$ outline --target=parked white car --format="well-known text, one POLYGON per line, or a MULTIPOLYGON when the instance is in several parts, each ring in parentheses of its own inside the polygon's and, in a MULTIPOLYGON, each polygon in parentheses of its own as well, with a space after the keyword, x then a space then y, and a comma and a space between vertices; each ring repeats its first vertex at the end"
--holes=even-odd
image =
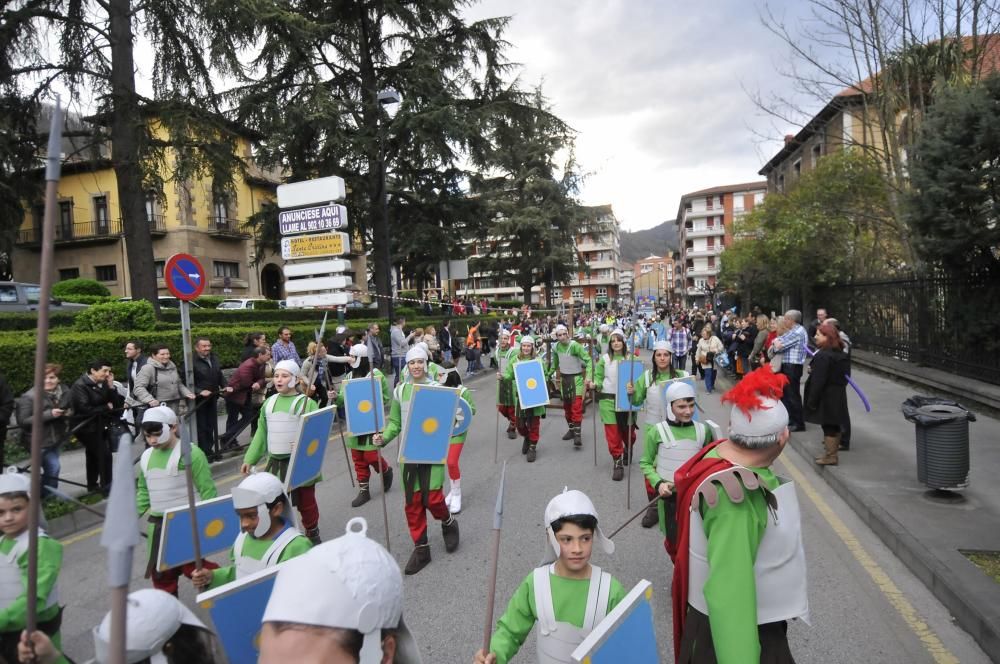
POLYGON ((267 301, 261 298, 228 298, 219 303, 216 308, 218 309, 235 310, 250 310, 255 308, 255 303, 267 301))

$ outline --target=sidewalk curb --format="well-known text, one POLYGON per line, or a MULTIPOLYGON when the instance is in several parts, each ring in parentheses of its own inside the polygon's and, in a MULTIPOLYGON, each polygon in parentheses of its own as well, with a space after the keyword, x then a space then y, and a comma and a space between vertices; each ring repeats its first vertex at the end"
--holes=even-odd
MULTIPOLYGON (((861 489, 844 478, 843 472, 833 467, 825 467, 818 473, 855 513, 953 615, 958 625, 972 636, 992 661, 1000 664, 1000 605, 997 601, 1000 591, 994 584, 982 584, 983 574, 976 569, 965 569, 973 566, 959 552, 954 552, 954 566, 940 559, 922 544, 887 511, 879 505, 861 489)), ((790 446, 802 461, 812 467, 813 461, 807 442, 792 435, 790 446)))
MULTIPOLYGON (((82 508, 78 508, 72 512, 49 521, 45 531, 48 535, 56 539, 62 539, 92 528, 103 525, 103 518, 82 508)), ((230 457, 211 465, 213 480, 223 477, 239 470, 243 459, 242 455, 230 457)), ((108 502, 104 500, 89 506, 103 512, 108 502)))

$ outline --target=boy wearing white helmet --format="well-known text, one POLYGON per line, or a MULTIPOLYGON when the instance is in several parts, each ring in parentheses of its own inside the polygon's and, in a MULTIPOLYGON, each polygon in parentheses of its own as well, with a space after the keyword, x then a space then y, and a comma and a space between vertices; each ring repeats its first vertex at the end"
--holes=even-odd
POLYGON ((557 342, 554 346, 551 370, 554 374, 560 391, 564 414, 568 429, 562 440, 572 440, 575 448, 582 448, 582 433, 583 399, 584 391, 592 386, 591 382, 593 369, 590 354, 580 342, 570 339, 569 331, 565 325, 560 324, 555 327, 554 332, 557 342))
POLYGON ((298 556, 313 548, 310 540, 302 535, 285 516, 290 507, 282 482, 275 476, 266 472, 259 472, 246 477, 232 491, 233 504, 241 525, 241 533, 237 536, 230 553, 231 565, 215 569, 204 568, 192 574, 192 581, 199 591, 220 586, 298 556))
MULTIPOLYGON (((393 472, 370 435, 359 436, 345 435, 346 444, 349 449, 359 484, 359 493, 351 503, 351 507, 360 507, 371 499, 370 489, 371 468, 375 468, 377 473, 384 473, 385 491, 391 487, 393 479, 393 472)), ((368 378, 373 375, 382 393, 383 403, 389 403, 392 395, 386 376, 377 368, 371 371, 367 347, 363 344, 356 344, 351 347, 349 355, 352 372, 350 378, 368 378)), ((342 389, 337 395, 336 402, 339 412, 345 405, 345 394, 342 389)))
MULTIPOLYGON (((427 537, 427 511, 442 524, 442 533, 446 550, 450 553, 456 550, 459 544, 459 529, 457 521, 451 513, 442 491, 444 480, 445 464, 399 464, 405 496, 405 512, 409 531, 414 543, 414 549, 404 570, 407 575, 416 574, 432 560, 427 537)), ((414 347, 405 354, 406 366, 410 373, 410 380, 398 384, 395 389, 387 425, 384 432, 373 436, 375 444, 381 446, 391 441, 402 432, 403 424, 407 419, 415 384, 433 384, 426 372, 428 357, 422 348, 414 347)))
MULTIPOLYGON (((187 485, 178 432, 178 420, 176 414, 166 405, 147 409, 140 427, 148 447, 140 457, 136 493, 137 510, 140 516, 148 512, 148 558, 146 578, 152 578, 154 587, 176 596, 178 591, 178 581, 181 573, 190 578, 195 570, 194 562, 162 571, 155 568, 163 521, 163 513, 168 509, 187 505, 187 485)), ((197 495, 202 500, 216 497, 217 492, 205 453, 196 445, 191 445, 192 475, 197 495)), ((205 560, 203 566, 218 567, 215 563, 205 560)))
MULTIPOLYGON (((653 343, 653 354, 652 367, 644 372, 634 384, 629 384, 627 390, 634 405, 644 405, 644 411, 641 417, 644 441, 659 423, 668 420, 667 406, 663 395, 668 382, 688 375, 686 371, 674 368, 672 364, 672 352, 668 343, 663 340, 653 343)), ((657 523, 657 505, 651 505, 642 519, 642 527, 649 528, 657 523)), ((652 501, 656 494, 652 485, 646 480, 645 485, 648 501, 652 501)))
POLYGON ((382 664, 420 664, 421 660, 418 648, 403 618, 403 584, 398 565, 382 545, 366 537, 367 525, 363 518, 355 517, 348 522, 345 535, 316 547, 306 554, 283 565, 276 578, 263 618, 259 664, 382 664))
MULTIPOLYGON (((0 656, 11 662, 16 661, 20 635, 26 624, 28 553, 28 524, 31 499, 29 477, 16 472, 16 467, 0 474, 0 574, 0 656)), ((57 582, 62 563, 63 545, 50 537, 39 527, 37 567, 37 594, 38 598, 37 629, 49 635, 58 646, 62 611, 59 605, 57 582)))
POLYGON ((687 382, 678 381, 668 386, 663 395, 667 410, 665 419, 645 431, 644 450, 639 463, 647 482, 661 499, 653 506, 661 531, 665 536, 664 546, 672 561, 676 556, 677 536, 676 497, 673 493, 676 471, 714 438, 712 430, 704 423, 693 421, 696 394, 694 388, 687 382))
MULTIPOLYGON (((293 447, 296 442, 301 416, 319 408, 316 402, 296 390, 300 370, 298 364, 291 360, 284 360, 277 363, 274 368, 273 382, 277 393, 268 398, 261 407, 257 430, 245 454, 241 470, 244 475, 249 475, 253 466, 267 454, 266 470, 284 481, 293 447)), ((319 531, 319 511, 315 496, 315 484, 323 478, 319 477, 308 485, 294 489, 291 497, 301 516, 301 522, 307 536, 316 544, 321 541, 319 531)))
MULTIPOLYGON (((536 461, 537 445, 540 435, 540 419, 545 417, 545 406, 539 406, 529 409, 522 409, 519 403, 515 406, 517 418, 517 430, 523 438, 521 453, 527 455, 528 463, 536 461)), ((521 336, 518 346, 519 351, 511 355, 505 371, 503 377, 513 383, 514 379, 514 368, 518 363, 535 359, 535 341, 530 335, 521 336)), ((515 401, 517 401, 516 388, 515 390, 515 401)))
POLYGON ((606 615, 624 598, 626 593, 621 584, 608 573, 589 563, 595 541, 607 555, 614 552, 614 543, 604 535, 600 528, 596 510, 591 500, 582 491, 565 489, 548 503, 544 513, 547 544, 544 564, 528 575, 514 593, 505 612, 498 621, 490 643, 490 653, 485 653, 480 649, 475 656, 475 664, 506 664, 514 657, 537 621, 537 651, 539 664, 559 664, 569 662, 571 653, 606 615))

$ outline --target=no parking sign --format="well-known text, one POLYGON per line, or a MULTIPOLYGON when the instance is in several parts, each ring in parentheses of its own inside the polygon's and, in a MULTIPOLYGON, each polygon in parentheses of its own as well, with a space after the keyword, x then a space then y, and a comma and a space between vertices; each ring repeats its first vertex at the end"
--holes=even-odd
POLYGON ((168 259, 164 267, 164 277, 168 291, 180 300, 191 301, 199 297, 205 288, 206 279, 204 270, 199 261, 189 254, 179 253, 172 256, 168 259))

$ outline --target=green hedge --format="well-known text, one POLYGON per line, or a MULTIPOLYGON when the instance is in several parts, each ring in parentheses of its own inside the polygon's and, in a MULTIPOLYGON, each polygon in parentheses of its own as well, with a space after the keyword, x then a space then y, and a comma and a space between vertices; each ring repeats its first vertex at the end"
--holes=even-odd
POLYGON ((79 314, 74 321, 74 328, 79 331, 88 332, 106 330, 154 330, 156 322, 152 303, 145 300, 138 300, 125 302, 112 302, 94 305, 79 314))
POLYGON ((93 279, 79 278, 58 281, 52 285, 51 293, 54 298, 63 298, 70 295, 83 295, 107 297, 111 295, 109 289, 101 283, 93 279))
MULTIPOLYGON (((5 312, 0 314, 0 331, 13 331, 36 330, 38 326, 38 315, 34 312, 15 313, 5 312)), ((81 311, 49 311, 50 328, 72 327, 75 316, 81 311)))

